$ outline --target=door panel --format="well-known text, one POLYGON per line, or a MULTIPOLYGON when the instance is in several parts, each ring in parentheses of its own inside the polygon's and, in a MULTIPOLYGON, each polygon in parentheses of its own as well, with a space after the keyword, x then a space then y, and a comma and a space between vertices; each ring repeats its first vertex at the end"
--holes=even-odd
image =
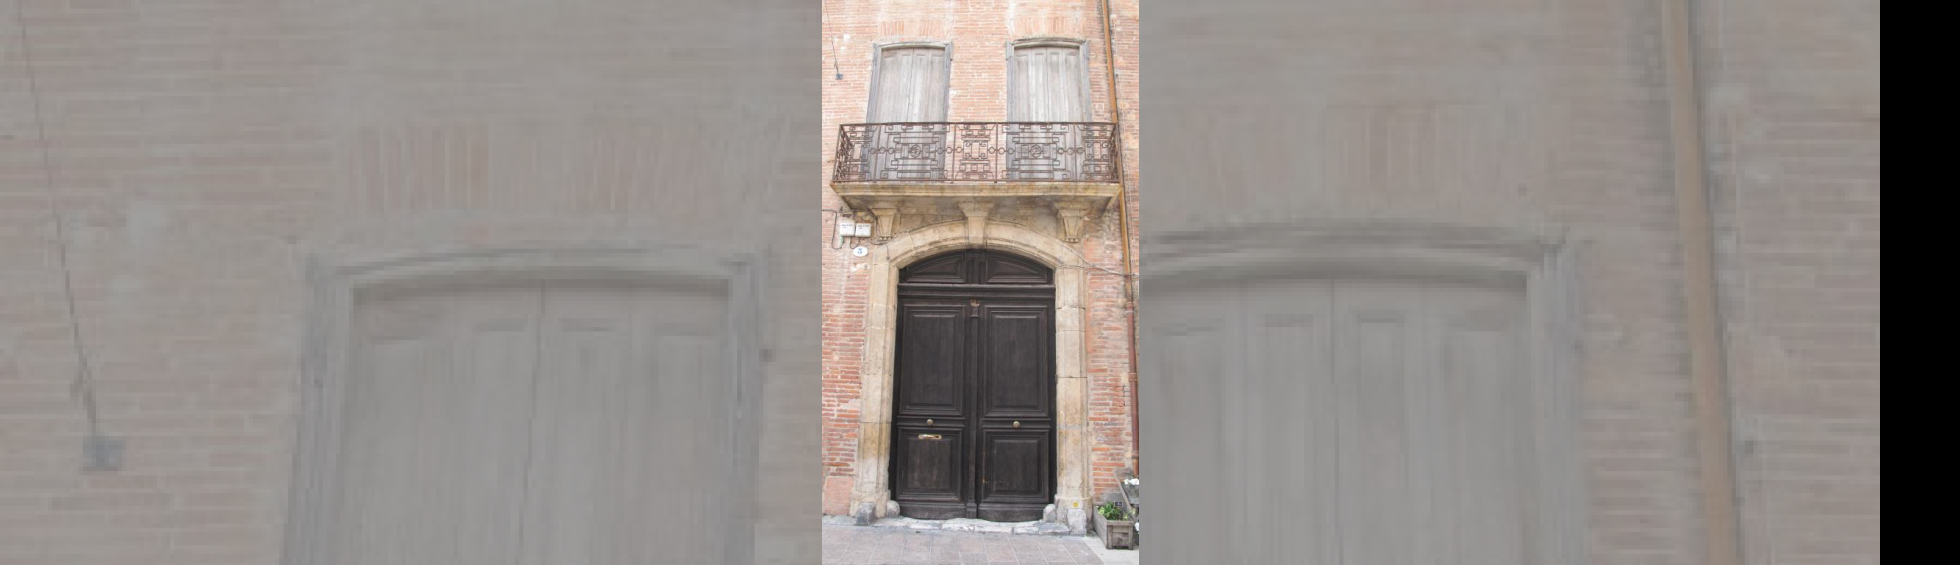
POLYGON ((935 298, 900 300, 895 375, 891 476, 893 497, 907 516, 924 519, 968 517, 970 447, 966 433, 970 391, 971 311, 966 301, 935 298))
POLYGON ((893 478, 894 486, 906 494, 905 499, 913 501, 962 502, 966 495, 966 434, 960 428, 949 426, 894 426, 894 457, 899 463, 898 472, 893 478))
POLYGON ((984 419, 1048 420, 1053 399, 1052 340, 1051 320, 1047 306, 1029 303, 987 304, 981 306, 981 325, 984 332, 978 361, 981 391, 980 415, 984 419))
POLYGON ((979 518, 996 521, 1024 521, 1040 519, 1040 509, 1050 501, 1052 476, 1045 471, 1052 469, 1052 430, 1023 428, 1016 429, 983 428, 980 432, 979 480, 977 495, 979 518))
POLYGON ((956 301, 901 301, 900 324, 904 330, 897 340, 896 379, 897 414, 918 417, 936 417, 949 422, 965 414, 968 318, 966 305, 956 301))

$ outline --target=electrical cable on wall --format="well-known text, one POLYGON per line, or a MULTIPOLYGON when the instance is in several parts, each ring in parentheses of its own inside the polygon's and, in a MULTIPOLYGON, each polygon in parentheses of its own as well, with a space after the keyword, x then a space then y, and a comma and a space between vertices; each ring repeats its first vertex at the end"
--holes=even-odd
POLYGON ((832 44, 833 50, 833 57, 832 62, 835 76, 835 80, 842 80, 843 78, 839 64, 839 60, 837 42, 838 38, 833 38, 832 44))
POLYGON ((61 272, 65 302, 70 323, 70 331, 76 362, 76 374, 71 385, 71 394, 83 407, 88 433, 86 447, 88 458, 86 468, 90 470, 112 470, 117 464, 107 452, 112 445, 101 435, 97 410, 91 363, 83 337, 68 257, 66 224, 56 185, 50 149, 47 140, 46 121, 42 106, 27 24, 21 4, 16 2, 14 16, 20 35, 21 51, 34 113, 38 146, 42 163, 44 187, 48 200, 50 214, 54 224, 57 265, 61 272))

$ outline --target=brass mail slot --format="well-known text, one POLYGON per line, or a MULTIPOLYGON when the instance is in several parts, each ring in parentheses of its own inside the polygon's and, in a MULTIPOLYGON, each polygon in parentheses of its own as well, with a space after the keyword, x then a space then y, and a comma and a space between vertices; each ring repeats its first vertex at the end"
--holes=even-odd
POLYGON ((942 439, 942 436, 938 434, 919 434, 917 439, 926 440, 937 440, 942 439))

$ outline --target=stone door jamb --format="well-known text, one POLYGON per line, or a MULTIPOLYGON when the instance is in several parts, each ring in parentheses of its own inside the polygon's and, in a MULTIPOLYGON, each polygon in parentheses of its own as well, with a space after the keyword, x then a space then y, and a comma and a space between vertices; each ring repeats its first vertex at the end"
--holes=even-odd
POLYGON ((887 516, 890 498, 889 465, 898 270, 916 261, 947 251, 978 248, 1005 251, 1038 261, 1055 270, 1055 314, 1057 474, 1056 513, 1049 519, 1063 521, 1079 532, 1085 527, 1091 494, 1089 484, 1090 437, 1088 433, 1084 298, 1087 261, 1075 249, 1055 237, 1016 225, 982 220, 943 223, 900 234, 871 250, 865 349, 860 374, 861 385, 855 484, 850 512, 861 523, 887 516))

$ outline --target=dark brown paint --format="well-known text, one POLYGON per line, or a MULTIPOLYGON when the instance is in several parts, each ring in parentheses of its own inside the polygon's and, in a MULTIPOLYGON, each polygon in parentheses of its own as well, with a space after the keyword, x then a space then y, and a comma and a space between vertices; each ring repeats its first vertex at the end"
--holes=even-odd
POLYGON ((1051 270, 1031 260, 995 252, 968 250, 932 257, 900 271, 892 444, 892 493, 904 516, 923 519, 977 518, 995 521, 1036 521, 1054 495, 1055 459, 1054 289, 1051 270))

